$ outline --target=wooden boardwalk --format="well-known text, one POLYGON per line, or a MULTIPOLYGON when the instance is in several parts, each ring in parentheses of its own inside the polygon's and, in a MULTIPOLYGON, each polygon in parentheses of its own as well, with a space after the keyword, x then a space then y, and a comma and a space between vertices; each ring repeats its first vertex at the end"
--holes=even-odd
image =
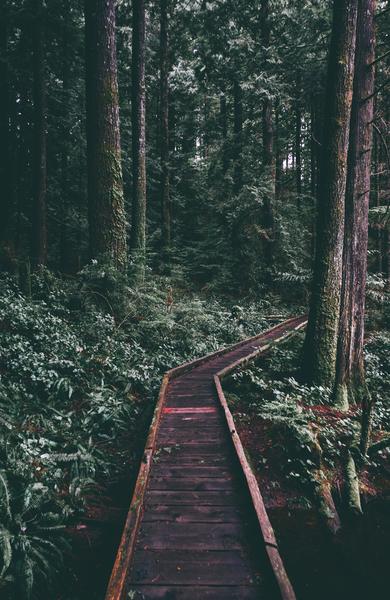
POLYGON ((222 375, 237 364, 304 325, 306 321, 304 317, 290 320, 257 337, 169 372, 164 379, 132 502, 105 600, 144 599, 191 600, 232 600, 273 599, 293 600, 295 596, 283 566, 258 487, 247 463, 217 376, 222 375))

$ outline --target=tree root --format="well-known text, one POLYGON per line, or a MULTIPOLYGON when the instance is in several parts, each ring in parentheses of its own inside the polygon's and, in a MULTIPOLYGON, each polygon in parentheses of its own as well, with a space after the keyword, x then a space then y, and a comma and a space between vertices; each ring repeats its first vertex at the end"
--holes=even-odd
POLYGON ((336 535, 341 528, 341 521, 337 510, 334 503, 329 482, 325 478, 322 470, 317 470, 313 480, 313 485, 312 494, 319 513, 325 525, 332 535, 336 535))
POLYGON ((345 488, 347 509, 351 516, 359 516, 363 513, 361 504, 358 475, 357 474, 355 462, 349 449, 346 453, 344 460, 345 488))

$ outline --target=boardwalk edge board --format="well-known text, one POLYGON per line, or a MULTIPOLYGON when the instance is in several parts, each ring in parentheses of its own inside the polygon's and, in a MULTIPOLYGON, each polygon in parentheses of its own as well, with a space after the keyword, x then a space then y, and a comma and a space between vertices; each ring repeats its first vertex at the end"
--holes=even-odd
POLYGON ((306 325, 306 320, 292 330, 273 340, 272 344, 268 344, 261 346, 252 353, 232 363, 217 373, 214 377, 218 397, 226 419, 239 462, 243 471, 262 534, 268 556, 283 600, 295 600, 296 596, 285 569, 282 559, 280 555, 276 538, 266 510, 262 496, 256 478, 248 461, 241 441, 236 429, 235 423, 222 388, 221 379, 236 369, 246 364, 267 350, 273 345, 282 341, 293 335, 306 325))
MULTIPOLYGON (((297 318, 293 317, 251 337, 213 352, 169 370, 164 374, 143 454, 132 498, 106 593, 105 600, 125 600, 125 583, 132 561, 143 511, 143 503, 146 489, 148 484, 156 438, 166 398, 169 381, 176 378, 213 358, 219 357, 271 333, 276 329, 294 322, 297 318)), ((235 430, 233 418, 227 406, 220 381, 227 373, 252 359, 269 348, 272 344, 267 344, 258 348, 251 354, 233 363, 213 377, 217 387, 218 397, 223 408, 231 432, 235 449, 244 472, 250 493, 263 535, 271 565, 280 588, 283 600, 295 600, 295 596, 285 571, 284 566, 279 554, 275 537, 267 515, 257 482, 249 466, 240 440, 235 430), (238 447, 241 447, 243 459, 240 458, 238 447), (256 505, 254 498, 261 499, 256 505), (226 411, 223 404, 223 397, 226 405, 226 411), (264 527, 268 520, 269 528, 264 527), (247 471, 243 468, 246 461, 247 471)), ((287 333, 273 341, 272 345, 291 335, 306 325, 305 321, 287 333)))

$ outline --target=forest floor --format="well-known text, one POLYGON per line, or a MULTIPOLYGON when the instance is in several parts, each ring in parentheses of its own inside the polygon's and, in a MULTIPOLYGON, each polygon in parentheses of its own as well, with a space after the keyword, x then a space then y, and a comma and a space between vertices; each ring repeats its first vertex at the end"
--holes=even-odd
MULTIPOLYGON (((323 390, 306 389, 293 379, 298 360, 301 342, 299 338, 286 343, 284 347, 274 349, 271 354, 228 379, 224 385, 241 438, 257 477, 267 510, 279 542, 281 553, 298 598, 302 600, 324 600, 330 598, 337 600, 359 600, 382 597, 389 584, 387 560, 390 550, 390 454, 386 450, 361 467, 359 474, 363 513, 361 517, 351 520, 346 512, 343 497, 342 471, 339 460, 342 447, 349 435, 354 435, 359 418, 356 407, 346 414, 334 410, 324 403, 323 390), (324 445, 325 438, 329 444, 324 450, 324 473, 330 482, 334 501, 342 520, 342 528, 336 536, 330 534, 313 503, 309 483, 315 460, 311 461, 306 435, 309 430, 316 432, 316 438, 324 445)), ((382 381, 388 390, 377 407, 373 437, 375 441, 389 433, 390 400, 388 392, 389 355, 382 354, 383 344, 390 344, 390 336, 380 335, 380 342, 374 335, 366 348, 371 383, 382 388, 382 381)))
POLYGON ((91 263, 75 278, 62 279, 45 269, 33 274, 31 298, 21 294, 16 281, 7 275, 0 278, 0 518, 4 543, 0 548, 0 573, 3 568, 5 575, 0 576, 0 596, 6 600, 34 595, 43 600, 99 600, 103 598, 117 548, 162 376, 165 371, 184 362, 268 329, 275 322, 266 318, 272 311, 289 316, 276 301, 243 300, 240 304, 196 292, 179 283, 174 285, 166 278, 148 277, 134 289, 104 266, 91 263), (167 306, 168 290, 173 287, 173 306, 167 306))
MULTIPOLYGON (((102 600, 122 531, 162 374, 169 368, 265 330, 280 320, 305 311, 302 307, 281 302, 276 295, 267 294, 267 299, 223 300, 178 286, 173 289, 174 306, 167 308, 168 278, 148 278, 138 288, 132 289, 103 267, 92 263, 76 279, 62 280, 45 270, 33 275, 31 299, 22 295, 12 278, 2 277, 0 292, 0 476, 0 513, 5 526, 3 533, 12 543, 0 559, 8 565, 5 577, 0 578, 0 594, 7 600, 25 596, 28 586, 41 600, 102 600), (21 510, 25 517, 25 526, 19 527, 21 510)), ((329 598, 359 598, 365 581, 382 582, 390 537, 388 456, 385 450, 362 473, 364 516, 355 527, 345 527, 336 544, 324 531, 304 489, 313 457, 300 451, 307 441, 307 423, 315 420, 329 446, 325 448, 329 470, 334 469, 334 487, 337 491, 337 443, 355 434, 359 416, 353 411, 341 419, 327 406, 326 390, 304 388, 295 379, 302 335, 271 352, 269 356, 226 380, 226 387, 242 438, 256 470, 288 570, 302 600, 329 598), (350 554, 360 569, 351 571, 351 561, 343 558, 350 554), (283 428, 286 421, 294 427, 283 428)), ((390 405, 388 397, 390 338, 386 333, 371 333, 366 349, 369 383, 378 398, 375 408, 374 437, 390 430, 390 405)))

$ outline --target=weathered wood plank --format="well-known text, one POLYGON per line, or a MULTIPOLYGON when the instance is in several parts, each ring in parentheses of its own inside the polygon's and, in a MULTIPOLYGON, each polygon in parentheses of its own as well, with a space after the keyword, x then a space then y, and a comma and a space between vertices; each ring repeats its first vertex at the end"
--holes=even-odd
POLYGON ((183 550, 179 552, 166 550, 159 552, 149 550, 145 551, 140 550, 137 554, 134 563, 131 582, 139 584, 180 585, 253 585, 260 574, 256 573, 253 566, 243 552, 237 551, 193 551, 183 550))
MULTIPOLYGON (((256 559, 263 578, 260 586, 248 584, 258 578, 257 569, 243 558, 244 549, 252 552, 251 537, 255 530, 247 531, 246 520, 254 513, 247 491, 242 485, 243 475, 232 445, 224 413, 221 409, 213 380, 215 374, 231 364, 256 355, 262 346, 281 337, 291 329, 302 326, 303 319, 293 319, 276 326, 267 332, 172 370, 166 374, 164 392, 160 397, 146 446, 147 461, 141 468, 125 529, 108 590, 106 600, 124 600, 128 598, 130 578, 134 579, 133 598, 167 598, 199 600, 212 600, 276 598, 275 591, 268 593, 275 581, 269 577, 271 563, 278 581, 284 569, 276 547, 267 545, 256 559), (216 552, 225 559, 214 559, 209 552, 216 552)), ((292 600, 294 596, 281 589, 283 599, 292 600)))
POLYGON ((230 476, 225 478, 201 478, 197 477, 179 478, 172 477, 168 478, 160 477, 151 477, 149 483, 150 490, 171 490, 202 491, 229 490, 234 491, 233 478, 234 477, 230 476))
POLYGON ((165 479, 170 477, 187 479, 188 478, 205 478, 209 479, 214 478, 232 478, 232 472, 231 468, 224 468, 220 466, 211 466, 206 463, 204 463, 199 466, 186 465, 184 466, 181 464, 178 466, 156 465, 152 471, 152 476, 164 477, 165 479))
POLYGON ((135 593, 129 597, 133 600, 170 600, 171 598, 175 600, 262 600, 258 590, 253 586, 166 586, 153 585, 151 586, 143 585, 136 585, 132 584, 129 589, 129 593, 135 593))
POLYGON ((154 523, 143 522, 139 530, 138 543, 139 548, 146 549, 159 549, 163 550, 167 549, 184 550, 231 550, 235 549, 242 550, 247 546, 245 531, 241 523, 190 523, 183 527, 182 523, 167 523, 161 522, 157 528, 154 523))
POLYGON ((224 523, 237 522, 238 519, 242 519, 243 510, 236 505, 232 506, 189 505, 183 506, 176 506, 159 504, 150 506, 145 511, 143 517, 143 522, 167 521, 165 522, 175 521, 185 523, 196 522, 215 523, 224 523))
POLYGON ((238 506, 240 497, 236 492, 230 491, 171 491, 151 490, 149 488, 145 495, 145 507, 162 504, 182 506, 186 505, 211 506, 238 506))

